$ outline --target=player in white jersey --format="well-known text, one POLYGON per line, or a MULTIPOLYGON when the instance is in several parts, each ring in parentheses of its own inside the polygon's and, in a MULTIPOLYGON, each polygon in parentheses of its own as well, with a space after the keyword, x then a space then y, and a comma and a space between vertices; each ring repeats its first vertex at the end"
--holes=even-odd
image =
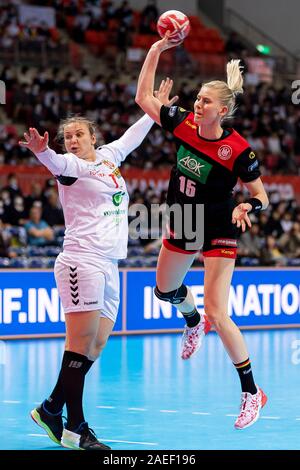
MULTIPOLYGON (((66 316, 66 344, 60 372, 56 385, 49 398, 31 412, 33 420, 45 429, 51 439, 67 448, 91 450, 110 449, 105 445, 100 443, 84 418, 82 403, 85 376, 88 371, 103 349, 114 326, 119 304, 119 288, 118 259, 126 257, 128 233, 128 195, 125 182, 118 168, 127 155, 140 145, 154 123, 146 114, 127 130, 121 138, 95 150, 96 139, 95 128, 92 122, 85 118, 79 117, 70 118, 62 122, 59 129, 67 154, 58 154, 48 147, 48 132, 41 136, 36 129, 30 128, 21 145, 31 150, 37 157, 57 178, 60 200, 63 208, 66 227, 63 250, 56 260, 54 271, 57 285, 66 316), (65 403, 67 410, 67 421, 64 428, 62 418, 62 410, 65 403)), ((164 104, 171 105, 178 98, 168 99, 173 82, 163 82, 156 95, 164 104)))

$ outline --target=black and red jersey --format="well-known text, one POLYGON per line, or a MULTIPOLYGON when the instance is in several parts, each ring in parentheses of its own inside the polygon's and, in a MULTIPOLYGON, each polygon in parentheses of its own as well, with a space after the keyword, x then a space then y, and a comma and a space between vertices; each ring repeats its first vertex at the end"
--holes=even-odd
POLYGON ((174 135, 177 152, 177 161, 172 171, 171 177, 172 187, 179 197, 181 203, 195 203, 215 202, 230 198, 233 189, 239 177, 243 182, 251 182, 260 177, 259 164, 255 154, 251 149, 247 141, 233 129, 227 129, 219 140, 208 140, 200 136, 198 132, 198 127, 194 122, 194 114, 177 106, 167 107, 162 105, 160 114, 161 124, 164 129, 169 131, 174 135))

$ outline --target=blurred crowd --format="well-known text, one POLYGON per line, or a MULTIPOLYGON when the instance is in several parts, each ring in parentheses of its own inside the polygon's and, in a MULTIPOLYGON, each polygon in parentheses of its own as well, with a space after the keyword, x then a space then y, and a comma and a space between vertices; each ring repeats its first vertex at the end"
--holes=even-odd
MULTIPOLYGON (((0 191, 0 267, 52 267, 56 256, 62 248, 64 229, 64 219, 57 192, 55 178, 49 178, 44 187, 39 183, 33 183, 30 195, 24 196, 19 186, 17 174, 12 173, 8 176, 7 183, 0 191)), ((252 227, 240 236, 237 264, 243 266, 255 266, 259 265, 272 266, 300 266, 300 209, 294 200, 282 201, 276 191, 269 194, 271 204, 267 210, 262 212, 258 215, 251 214, 252 227)), ((143 191, 133 187, 130 192, 131 199, 130 208, 134 209, 136 204, 143 204, 148 221, 145 225, 146 229, 138 239, 134 230, 129 230, 130 234, 128 259, 120 261, 121 266, 155 266, 165 224, 165 208, 166 192, 150 187, 143 191), (158 211, 162 216, 156 217, 158 211)), ((237 192, 235 196, 237 204, 243 200, 243 193, 237 192)), ((200 253, 195 263, 201 265, 203 261, 200 253)), ((134 217, 133 213, 129 218, 129 228, 134 217)))
MULTIPOLYGON (((92 78, 86 70, 70 71, 55 69, 32 69, 25 66, 17 68, 6 66, 0 70, 0 79, 5 82, 7 90, 7 102, 5 108, 8 117, 15 123, 28 123, 38 127, 40 131, 49 130, 51 139, 55 137, 58 121, 70 114, 81 114, 83 109, 89 118, 96 121, 99 127, 99 143, 109 142, 119 137, 140 115, 140 111, 134 101, 137 79, 135 75, 123 77, 96 75, 92 78)), ((300 152, 300 111, 290 100, 290 92, 287 88, 277 89, 270 85, 262 83, 256 86, 248 86, 239 98, 239 105, 233 125, 248 141, 260 160, 263 174, 299 174, 300 152)), ((147 168, 170 164, 174 157, 174 149, 171 136, 154 127, 142 145, 127 162, 131 165, 147 168)), ((23 164, 37 164, 29 152, 19 147, 17 131, 11 126, 0 125, 0 163, 23 164)), ((182 80, 174 90, 179 96, 179 104, 186 109, 192 109, 194 100, 201 83, 192 86, 190 82, 182 80)), ((58 144, 52 140, 52 145, 58 150, 58 144)))
MULTIPOLYGON (((129 126, 142 114, 134 101, 137 79, 136 74, 92 73, 84 69, 0 65, 0 79, 6 84, 6 105, 0 109, 7 115, 3 122, 12 122, 16 124, 0 124, 0 164, 38 166, 39 162, 30 152, 18 145, 20 130, 26 124, 38 128, 40 132, 49 131, 52 148, 61 152, 60 143, 55 139, 59 121, 71 114, 84 114, 98 124, 98 144, 108 143, 120 137, 129 126)), ((39 183, 34 183, 30 194, 23 195, 20 188, 17 174, 11 173, 0 189, 0 266, 15 267, 52 267, 56 255, 61 249, 64 230, 64 219, 58 198, 55 180, 51 177, 43 188, 39 183)), ((289 174, 300 174, 300 110, 291 102, 290 91, 286 88, 279 89, 270 84, 246 85, 245 93, 238 98, 238 108, 234 121, 225 125, 232 126, 246 138, 257 155, 264 175, 289 174)), ((269 266, 300 265, 300 210, 294 200, 282 201, 278 193, 269 194, 271 203, 268 209, 257 216, 252 215, 252 228, 240 237, 238 264, 243 266, 260 264, 269 266)), ((86 30, 104 31, 115 24, 122 42, 122 31, 126 33, 137 27, 136 16, 128 1, 117 2, 102 0, 64 0, 40 1, 34 0, 34 5, 55 7, 58 27, 67 27, 66 18, 72 18, 72 35, 80 42, 86 30)), ((19 24, 16 1, 3 1, 0 6, 0 46, 6 48, 16 39, 45 41, 52 46, 59 44, 59 36, 45 24, 33 21, 25 25, 19 24)), ((124 165, 146 169, 168 167, 174 163, 175 151, 173 136, 155 125, 140 147, 127 159, 124 165)), ((152 239, 146 236, 140 240, 130 239, 128 260, 120 262, 127 266, 155 266, 162 238, 152 239)), ((175 85, 174 94, 178 94, 180 106, 191 110, 197 93, 201 85, 201 77, 182 77, 175 85)), ((164 205, 166 194, 151 187, 143 191, 131 188, 131 204, 142 203, 150 210, 156 205, 164 205)), ((141 34, 156 34, 155 25, 159 14, 155 0, 149 0, 139 16, 138 29, 141 34)), ((245 47, 233 33, 228 39, 226 47, 227 54, 240 56, 245 47)), ((236 197, 239 202, 244 195, 236 192, 236 197)), ((203 260, 200 255, 196 262, 201 264, 203 260)))
POLYGON ((26 47, 34 47, 39 43, 45 43, 49 49, 57 48, 60 44, 60 38, 57 30, 54 27, 50 28, 46 21, 40 19, 35 15, 23 24, 20 20, 18 9, 19 1, 17 0, 7 1, 9 0, 4 0, 0 2, 0 46, 4 49, 9 48, 14 45, 15 41, 18 41, 26 47))

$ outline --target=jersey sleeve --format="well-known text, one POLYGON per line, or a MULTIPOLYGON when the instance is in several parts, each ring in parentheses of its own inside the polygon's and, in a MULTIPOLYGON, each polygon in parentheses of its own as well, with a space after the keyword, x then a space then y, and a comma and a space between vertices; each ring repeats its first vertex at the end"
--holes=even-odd
POLYGON ((161 106, 160 115, 160 119, 162 128, 173 133, 173 132, 178 125, 191 113, 182 108, 177 106, 173 106, 169 107, 163 105, 161 106))
POLYGON ((256 155, 251 148, 248 148, 239 155, 235 161, 233 170, 236 176, 240 178, 244 182, 249 182, 253 181, 261 176, 261 173, 259 167, 259 162, 256 155))
POLYGON ((118 167, 124 159, 134 150, 140 145, 150 130, 154 123, 154 121, 147 115, 145 115, 130 127, 127 130, 119 139, 114 141, 109 144, 105 145, 100 148, 101 153, 111 158, 118 167))
POLYGON ((78 178, 86 168, 84 162, 74 155, 70 153, 62 154, 58 154, 48 147, 44 152, 38 153, 36 155, 40 162, 47 167, 54 176, 68 176, 78 178))

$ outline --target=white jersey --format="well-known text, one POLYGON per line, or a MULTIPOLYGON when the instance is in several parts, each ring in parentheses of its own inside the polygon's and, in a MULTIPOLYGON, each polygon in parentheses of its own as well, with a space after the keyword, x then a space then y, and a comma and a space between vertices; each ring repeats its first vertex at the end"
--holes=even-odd
POLYGON ((96 161, 89 162, 79 158, 71 153, 59 154, 48 148, 44 152, 37 154, 38 159, 56 176, 58 183, 59 196, 64 214, 66 227, 63 247, 65 252, 88 253, 105 258, 116 259, 126 258, 127 254, 128 232, 128 206, 129 198, 125 182, 118 167, 128 154, 138 147, 150 129, 154 121, 145 115, 125 132, 121 138, 96 150, 96 161))

